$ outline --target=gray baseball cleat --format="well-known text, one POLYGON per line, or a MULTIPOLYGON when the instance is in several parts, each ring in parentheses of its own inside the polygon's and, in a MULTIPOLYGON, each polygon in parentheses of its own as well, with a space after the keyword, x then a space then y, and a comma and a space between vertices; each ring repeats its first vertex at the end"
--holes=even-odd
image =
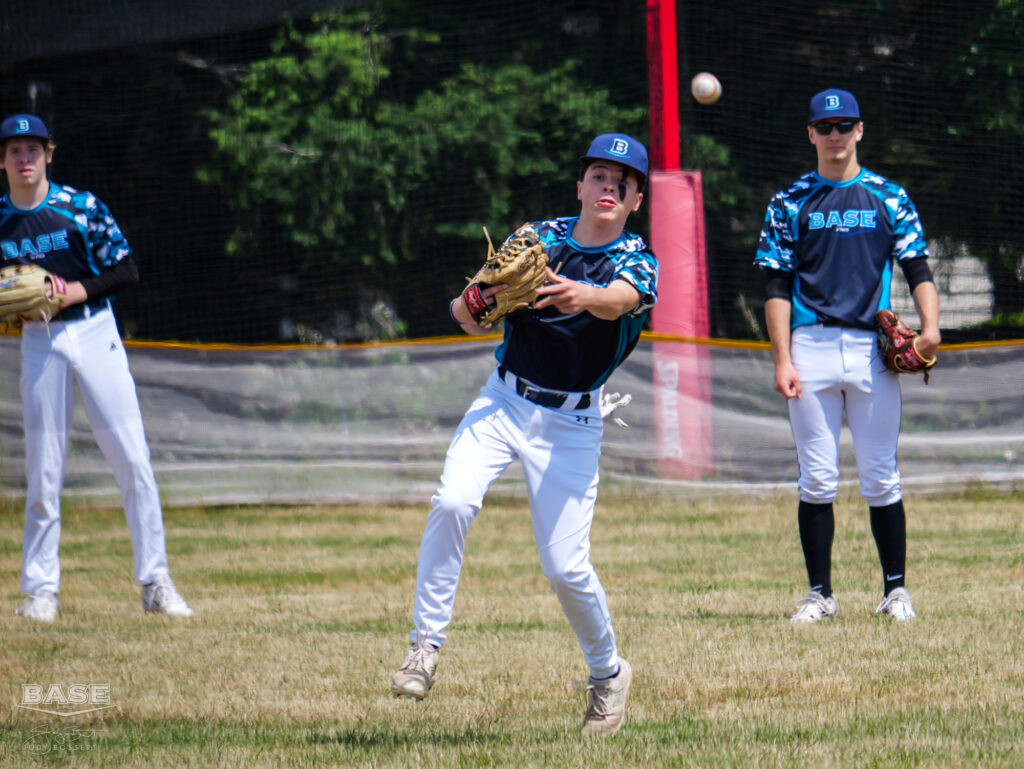
POLYGON ((399 669, 392 678, 391 689, 396 698, 405 697, 422 700, 428 695, 435 679, 435 675, 439 660, 439 648, 429 643, 424 642, 413 646, 408 653, 399 669))
POLYGON ((589 703, 585 715, 581 736, 612 736, 619 731, 624 721, 626 706, 632 680, 632 669, 628 661, 619 657, 620 671, 614 678, 599 680, 589 679, 586 688, 589 692, 589 703))

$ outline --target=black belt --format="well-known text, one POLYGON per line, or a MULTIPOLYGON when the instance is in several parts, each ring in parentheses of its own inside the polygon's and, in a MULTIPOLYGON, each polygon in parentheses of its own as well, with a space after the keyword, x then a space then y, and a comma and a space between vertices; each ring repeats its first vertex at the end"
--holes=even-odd
POLYGON ((53 320, 64 322, 72 322, 91 317, 99 312, 110 308, 110 304, 108 298, 105 298, 91 302, 76 304, 66 308, 57 315, 53 320))
MULTIPOLYGON (((531 385, 521 378, 513 374, 516 392, 525 399, 538 405, 550 408, 562 408, 570 397, 575 397, 576 394, 542 389, 531 385)), ((583 393, 572 410, 581 410, 588 409, 591 404, 590 393, 583 393)), ((506 381, 506 374, 509 373, 506 367, 500 366, 498 370, 499 377, 506 381)))
POLYGON ((819 321, 819 325, 827 327, 835 327, 868 330, 863 328, 863 326, 832 318, 827 318, 819 321))

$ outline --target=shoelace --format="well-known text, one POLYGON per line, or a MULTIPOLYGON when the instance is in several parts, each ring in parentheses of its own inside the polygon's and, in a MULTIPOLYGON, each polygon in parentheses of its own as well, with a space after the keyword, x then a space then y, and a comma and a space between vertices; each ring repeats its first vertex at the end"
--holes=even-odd
POLYGON ((185 603, 184 599, 177 592, 173 583, 166 583, 162 582, 155 585, 153 596, 153 604, 167 607, 172 605, 177 606, 185 603))
POLYGON ((812 607, 816 608, 823 614, 827 615, 829 612, 827 601, 820 594, 812 592, 802 601, 796 603, 795 606, 800 609, 801 614, 812 607))
POLYGON ((578 692, 589 694, 585 718, 589 719, 593 716, 605 717, 608 713, 608 700, 612 687, 612 679, 607 682, 596 684, 589 680, 573 682, 574 689, 578 692))
POLYGON ((420 670, 426 673, 426 660, 427 656, 433 653, 434 649, 426 645, 422 645, 413 648, 408 654, 405 662, 402 667, 403 670, 420 670))
POLYGON ((897 604, 906 603, 902 595, 892 593, 884 598, 876 610, 876 613, 886 613, 897 604))

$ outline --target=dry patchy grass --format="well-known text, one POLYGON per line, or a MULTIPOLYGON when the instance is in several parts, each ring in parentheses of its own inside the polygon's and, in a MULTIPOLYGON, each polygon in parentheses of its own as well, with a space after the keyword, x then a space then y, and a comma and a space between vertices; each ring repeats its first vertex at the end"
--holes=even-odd
POLYGON ((830 624, 794 630, 787 619, 805 588, 793 500, 601 500, 593 536, 593 558, 608 592, 621 648, 637 670, 627 725, 616 739, 586 744, 577 737, 584 705, 571 684, 587 677, 581 654, 537 563, 527 508, 518 499, 492 502, 473 527, 456 613, 434 691, 422 705, 390 698, 388 683, 407 646, 418 547, 426 507, 227 507, 165 511, 172 572, 198 616, 185 622, 144 615, 130 576, 130 549, 122 512, 70 509, 65 516, 61 618, 52 628, 14 618, 20 565, 21 511, 9 504, 0 511, 0 563, 4 576, 0 669, 8 690, 0 707, 0 761, 9 766, 293 766, 780 767, 799 766, 1014 767, 1024 764, 1024 719, 1021 712, 1024 494, 985 492, 907 501, 910 536, 908 580, 921 619, 898 626, 874 616, 882 585, 864 505, 854 496, 838 504, 834 580, 841 616, 830 624), (112 709, 63 720, 19 708, 21 683, 71 685, 79 682, 110 683, 112 709))

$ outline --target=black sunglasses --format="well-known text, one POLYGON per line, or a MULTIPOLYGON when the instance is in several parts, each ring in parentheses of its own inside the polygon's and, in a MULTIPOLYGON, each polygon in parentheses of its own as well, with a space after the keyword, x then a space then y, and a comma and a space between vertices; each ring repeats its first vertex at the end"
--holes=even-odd
POLYGON ((856 126, 858 121, 852 120, 843 120, 836 123, 823 122, 815 123, 812 127, 816 133, 822 136, 829 136, 832 132, 833 128, 837 129, 839 133, 845 135, 853 131, 856 126))

